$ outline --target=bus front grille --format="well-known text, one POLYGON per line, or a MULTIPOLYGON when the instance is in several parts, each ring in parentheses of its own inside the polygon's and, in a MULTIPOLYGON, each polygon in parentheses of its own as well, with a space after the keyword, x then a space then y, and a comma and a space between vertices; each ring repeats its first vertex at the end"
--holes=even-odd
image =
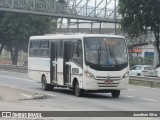
POLYGON ((98 87, 118 87, 116 86, 112 86, 114 85, 110 86, 98 85, 98 87))
POLYGON ((110 79, 109 80, 117 81, 121 80, 121 77, 119 76, 110 76, 109 78, 106 76, 96 76, 96 80, 102 80, 102 81, 110 79))
POLYGON ((114 83, 114 82, 111 84, 106 84, 105 82, 101 83, 97 82, 99 83, 97 83, 99 87, 116 87, 120 84, 118 83, 114 83))

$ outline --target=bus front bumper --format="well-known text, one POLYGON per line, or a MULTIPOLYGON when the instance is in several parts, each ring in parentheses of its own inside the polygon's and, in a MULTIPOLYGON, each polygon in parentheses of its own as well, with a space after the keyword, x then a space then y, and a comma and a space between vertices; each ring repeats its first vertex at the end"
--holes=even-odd
POLYGON ((105 81, 93 80, 85 80, 85 84, 83 84, 83 89, 86 91, 100 91, 115 90, 124 90, 128 89, 128 80, 129 82, 128 78, 124 78, 126 79, 122 79, 118 81, 114 81, 110 82, 105 81))

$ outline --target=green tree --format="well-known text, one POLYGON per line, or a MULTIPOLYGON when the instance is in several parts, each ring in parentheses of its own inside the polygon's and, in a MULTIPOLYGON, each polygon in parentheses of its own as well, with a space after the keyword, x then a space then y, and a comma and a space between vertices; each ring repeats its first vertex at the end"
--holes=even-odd
POLYGON ((120 21, 121 27, 124 32, 128 33, 128 34, 131 38, 141 36, 139 35, 146 34, 147 32, 147 30, 153 31, 156 40, 155 45, 157 49, 158 53, 158 57, 160 61, 160 51, 159 47, 160 43, 160 23, 160 0, 119 0, 118 9, 119 13, 122 15, 122 19, 120 21))
POLYGON ((33 35, 39 35, 49 33, 56 27, 56 21, 55 23, 52 17, 50 17, 42 16, 26 14, 18 13, 0 12, 0 51, 1 54, 2 49, 5 47, 10 51, 12 60, 12 64, 17 65, 18 53, 20 50, 27 51, 29 37, 33 35))

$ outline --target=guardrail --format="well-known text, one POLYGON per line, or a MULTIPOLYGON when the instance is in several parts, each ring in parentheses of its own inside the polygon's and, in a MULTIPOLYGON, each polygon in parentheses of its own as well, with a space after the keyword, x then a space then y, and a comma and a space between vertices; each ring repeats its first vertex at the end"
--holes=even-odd
POLYGON ((154 83, 160 83, 160 78, 156 77, 148 77, 134 76, 130 76, 129 80, 132 81, 139 81, 146 82, 150 83, 150 87, 153 87, 154 83))
MULTIPOLYGON (((134 76, 130 76, 130 81, 134 81, 145 82, 149 82, 150 83, 150 87, 153 87, 154 83, 160 83, 160 78, 156 77, 148 77, 134 76)), ((28 71, 28 66, 24 66, 12 65, 0 65, 0 69, 6 70, 7 71, 11 71, 22 72, 27 73, 28 71)))
POLYGON ((13 65, 0 65, 0 69, 7 70, 5 71, 10 71, 23 72, 25 73, 28 72, 28 67, 27 66, 13 65))

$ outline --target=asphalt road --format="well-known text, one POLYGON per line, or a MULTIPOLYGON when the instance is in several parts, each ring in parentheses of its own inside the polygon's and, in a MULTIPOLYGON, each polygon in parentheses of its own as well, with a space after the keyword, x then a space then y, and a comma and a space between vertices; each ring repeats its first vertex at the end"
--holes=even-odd
POLYGON ((73 92, 72 90, 61 88, 56 88, 52 91, 43 91, 41 88, 41 84, 29 79, 26 73, 18 73, 14 72, 0 71, 0 85, 8 86, 13 87, 30 90, 31 91, 44 93, 50 96, 50 100, 46 101, 44 105, 45 107, 41 109, 44 110, 74 110, 105 111, 160 111, 160 89, 144 87, 132 86, 130 85, 128 90, 126 90, 122 91, 120 97, 117 99, 111 97, 111 94, 107 93, 88 93, 83 97, 76 97, 73 92))

